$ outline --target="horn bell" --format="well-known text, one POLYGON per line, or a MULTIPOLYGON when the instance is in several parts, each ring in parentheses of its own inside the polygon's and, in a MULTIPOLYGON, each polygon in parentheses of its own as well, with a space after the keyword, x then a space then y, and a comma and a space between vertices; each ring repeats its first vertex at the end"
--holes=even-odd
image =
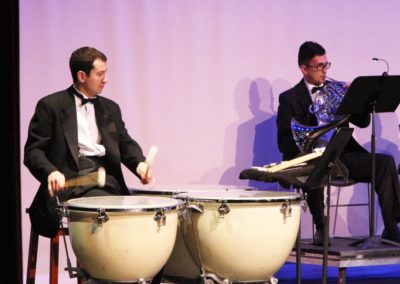
POLYGON ((350 118, 350 115, 345 115, 339 117, 332 123, 320 126, 311 126, 305 125, 299 122, 294 118, 292 118, 291 123, 291 128, 293 137, 297 145, 301 152, 306 153, 311 152, 319 140, 318 140, 321 136, 345 122, 350 118))

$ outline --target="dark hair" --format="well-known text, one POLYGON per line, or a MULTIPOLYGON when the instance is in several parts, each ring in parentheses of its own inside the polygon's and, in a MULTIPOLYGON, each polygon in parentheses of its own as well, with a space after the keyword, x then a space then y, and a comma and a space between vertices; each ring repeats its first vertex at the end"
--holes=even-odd
POLYGON ((85 74, 89 75, 91 70, 93 69, 93 63, 97 58, 105 62, 107 61, 107 57, 101 52, 95 48, 91 47, 82 47, 72 52, 69 63, 71 73, 74 83, 77 82, 77 72, 82 70, 85 74))
POLYGON ((319 44, 315 42, 310 41, 306 41, 300 46, 298 56, 298 66, 303 65, 305 64, 315 56, 321 56, 325 54, 326 52, 324 48, 319 44))

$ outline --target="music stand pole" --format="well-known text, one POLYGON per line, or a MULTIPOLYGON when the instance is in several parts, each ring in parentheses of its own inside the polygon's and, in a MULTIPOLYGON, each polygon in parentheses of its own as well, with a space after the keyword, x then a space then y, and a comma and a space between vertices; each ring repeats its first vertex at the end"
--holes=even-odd
POLYGON ((376 205, 375 196, 375 184, 376 184, 375 180, 376 172, 375 173, 376 165, 375 166, 376 160, 375 158, 376 154, 376 146, 375 123, 376 101, 375 98, 371 103, 371 149, 372 163, 371 172, 372 170, 371 177, 370 204, 369 219, 369 234, 368 238, 363 239, 353 242, 350 246, 356 246, 360 245, 362 249, 368 248, 369 245, 379 242, 379 240, 375 234, 375 209, 376 205))
POLYGON ((375 190, 376 170, 375 172, 376 167, 375 162, 376 164, 376 157, 375 159, 376 153, 376 145, 375 124, 375 123, 376 101, 377 100, 373 100, 372 104, 371 121, 371 146, 372 164, 371 185, 370 198, 371 202, 370 215, 369 237, 370 239, 375 238, 375 190))

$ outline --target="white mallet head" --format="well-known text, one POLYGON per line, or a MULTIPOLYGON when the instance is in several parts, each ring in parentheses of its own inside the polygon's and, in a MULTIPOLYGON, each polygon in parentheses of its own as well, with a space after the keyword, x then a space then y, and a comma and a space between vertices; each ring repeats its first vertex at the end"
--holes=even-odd
POLYGON ((105 186, 106 174, 104 167, 99 167, 98 169, 98 173, 97 182, 99 187, 101 188, 105 186))

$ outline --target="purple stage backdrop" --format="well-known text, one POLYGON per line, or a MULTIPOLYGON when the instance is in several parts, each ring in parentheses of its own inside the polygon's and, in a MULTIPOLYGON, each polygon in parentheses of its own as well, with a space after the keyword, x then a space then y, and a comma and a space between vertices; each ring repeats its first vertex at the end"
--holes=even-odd
MULTIPOLYGON (((277 148, 275 121, 279 94, 297 83, 301 76, 297 63, 298 45, 307 40, 319 41, 327 50, 327 55, 332 64, 329 75, 335 79, 350 82, 360 75, 379 75, 387 69, 384 62, 371 61, 374 56, 389 61, 391 75, 400 75, 400 29, 398 17, 400 2, 395 0, 375 1, 351 1, 347 0, 329 1, 309 0, 299 1, 277 0, 192 0, 149 1, 107 0, 20 0, 21 86, 21 151, 26 140, 28 125, 37 101, 43 96, 68 87, 72 82, 68 66, 69 55, 77 48, 85 45, 97 47, 108 56, 109 82, 103 94, 120 104, 128 131, 142 146, 146 153, 152 144, 160 147, 154 163, 154 172, 159 185, 184 184, 224 184, 245 185, 249 183, 238 179, 240 171, 253 165, 261 165, 282 160, 277 148)), ((399 112, 377 115, 377 151, 391 154, 399 161, 399 112)), ((339 209, 336 235, 368 235, 368 214, 366 208, 339 209)), ((39 183, 22 166, 22 209, 29 207, 39 183)), ((348 188, 341 193, 341 203, 358 202, 367 200, 366 184, 348 188)), ((48 267, 47 242, 42 241, 39 253, 38 274, 44 284, 47 279, 48 267)), ((362 144, 369 148, 371 128, 355 129, 355 135, 362 144)), ((26 261, 30 225, 28 218, 23 216, 24 266, 26 261)), ((303 236, 311 235, 309 213, 303 213, 303 236)), ((124 171, 129 187, 139 186, 139 181, 130 172, 124 171)), ((277 185, 250 183, 253 187, 277 190, 277 185)), ((75 283, 64 274, 60 283, 75 283)), ((62 248, 61 253, 61 270, 66 266, 62 248)), ((381 233, 382 227, 379 215, 377 233, 381 233)), ((334 188, 332 202, 337 193, 334 188)))

